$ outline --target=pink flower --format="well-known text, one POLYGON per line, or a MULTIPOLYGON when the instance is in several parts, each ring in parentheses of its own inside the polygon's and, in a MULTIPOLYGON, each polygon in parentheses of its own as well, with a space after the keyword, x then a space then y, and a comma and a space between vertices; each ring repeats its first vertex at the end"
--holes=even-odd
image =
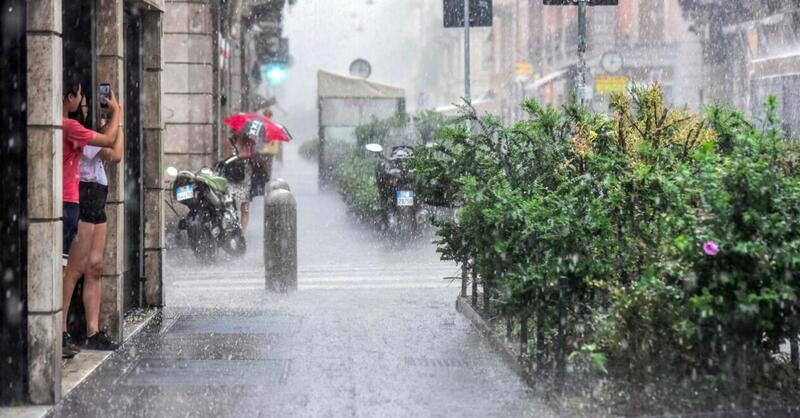
POLYGON ((704 243, 703 247, 703 251, 706 255, 711 256, 716 256, 719 252, 720 249, 718 244, 716 242, 712 241, 708 241, 704 243))

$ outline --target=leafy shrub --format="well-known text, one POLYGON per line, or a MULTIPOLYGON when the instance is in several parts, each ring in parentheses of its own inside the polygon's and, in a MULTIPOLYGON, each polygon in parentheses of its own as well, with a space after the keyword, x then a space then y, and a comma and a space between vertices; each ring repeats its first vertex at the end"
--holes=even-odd
MULTIPOLYGON (((431 111, 424 111, 413 115, 404 114, 384 120, 373 119, 368 123, 356 128, 357 146, 343 146, 336 149, 337 162, 334 168, 334 180, 338 191, 352 213, 365 221, 379 223, 384 219, 384 210, 380 203, 375 176, 376 158, 365 151, 363 146, 369 143, 377 143, 388 149, 396 145, 406 145, 419 146, 434 138, 444 120, 438 113, 431 111)), ((326 154, 332 152, 326 148, 326 154)), ((326 147, 332 147, 329 143, 326 147)))
POLYGON ((383 210, 379 200, 377 187, 374 176, 375 168, 375 160, 367 159, 356 156, 352 156, 338 163, 335 170, 336 185, 339 192, 350 211, 360 219, 369 222, 378 222, 383 219, 383 210))
POLYGON ((314 138, 306 141, 301 144, 298 151, 301 157, 310 160, 316 161, 319 157, 319 145, 320 147, 319 139, 314 138))
POLYGON ((571 359, 592 359, 603 366, 596 370, 637 389, 624 401, 635 411, 651 408, 674 394, 664 382, 680 382, 700 375, 714 378, 722 392, 744 394, 750 384, 761 380, 765 369, 779 366, 779 344, 799 334, 797 294, 800 284, 795 274, 800 260, 800 176, 798 172, 799 148, 775 128, 774 103, 770 103, 760 130, 731 109, 711 108, 703 116, 665 105, 660 87, 652 87, 613 97, 610 117, 570 105, 561 110, 526 102, 527 119, 506 127, 493 117, 479 117, 466 106, 461 125, 445 128, 433 148, 417 152, 413 163, 421 183, 431 186, 418 192, 425 200, 461 202, 460 220, 439 222, 439 250, 445 258, 472 264, 498 314, 519 318, 535 318, 538 368, 555 366, 560 349, 571 359), (557 343, 559 324, 565 324, 566 347, 557 343))

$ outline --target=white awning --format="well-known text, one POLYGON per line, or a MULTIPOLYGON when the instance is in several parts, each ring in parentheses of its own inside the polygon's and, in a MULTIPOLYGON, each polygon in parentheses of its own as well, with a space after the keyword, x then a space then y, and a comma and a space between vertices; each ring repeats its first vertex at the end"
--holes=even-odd
POLYGON ((528 93, 535 92, 539 88, 547 84, 548 83, 557 79, 568 73, 569 69, 565 69, 556 71, 538 79, 528 83, 525 87, 525 91, 528 93))
MULTIPOLYGON (((478 114, 488 113, 495 114, 499 113, 500 110, 499 101, 493 98, 481 98, 472 102, 472 106, 478 114)), ((436 108, 435 111, 444 116, 458 116, 460 111, 459 107, 455 105, 449 105, 436 108)))
POLYGON ((318 73, 318 96, 321 98, 375 98, 398 99, 405 99, 406 95, 405 89, 362 79, 332 73, 320 70, 318 73))

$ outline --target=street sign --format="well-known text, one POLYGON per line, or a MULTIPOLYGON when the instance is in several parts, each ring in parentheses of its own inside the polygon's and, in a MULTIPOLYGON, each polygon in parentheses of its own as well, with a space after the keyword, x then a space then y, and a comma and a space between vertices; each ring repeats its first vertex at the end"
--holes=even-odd
MULTIPOLYGON (((543 0, 543 5, 560 6, 574 5, 578 5, 579 1, 577 0, 543 0)), ((614 6, 618 5, 618 0, 586 0, 586 4, 589 6, 614 6)))
POLYGON ((599 75, 595 77, 595 91, 599 94, 624 93, 626 91, 628 83, 628 78, 623 76, 615 76, 599 75))
MULTIPOLYGON (((492 27, 493 13, 492 0, 469 0, 470 27, 492 27)), ((444 8, 444 28, 464 28, 464 0, 443 0, 444 8)))
POLYGON ((523 76, 528 77, 532 76, 535 72, 533 65, 529 63, 517 63, 516 66, 516 74, 519 76, 523 76))

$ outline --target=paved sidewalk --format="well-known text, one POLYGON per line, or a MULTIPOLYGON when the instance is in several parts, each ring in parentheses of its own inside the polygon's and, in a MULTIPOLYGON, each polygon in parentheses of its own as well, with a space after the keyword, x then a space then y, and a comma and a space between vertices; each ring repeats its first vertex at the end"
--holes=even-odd
POLYGON ((350 220, 336 196, 316 191, 314 165, 292 158, 296 150, 290 147, 286 153, 290 160, 282 175, 290 182, 299 205, 299 291, 285 296, 264 293, 263 264, 260 255, 260 201, 255 201, 253 227, 248 233, 249 249, 244 261, 199 269, 188 254, 172 253, 167 274, 167 309, 55 409, 53 416, 238 416, 320 416, 324 417, 427 416, 471 416, 546 417, 554 414, 538 401, 454 306, 461 284, 441 279, 459 273, 455 265, 440 262, 429 240, 392 244, 350 220))

